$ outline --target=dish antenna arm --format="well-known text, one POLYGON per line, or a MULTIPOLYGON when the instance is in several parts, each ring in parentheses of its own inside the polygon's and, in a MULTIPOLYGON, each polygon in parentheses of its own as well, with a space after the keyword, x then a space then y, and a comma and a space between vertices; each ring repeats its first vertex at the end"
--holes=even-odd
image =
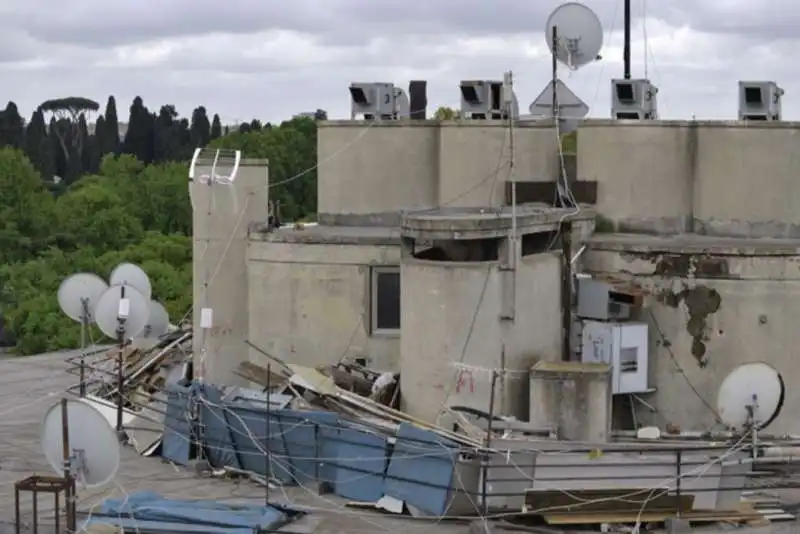
POLYGON ((125 293, 126 286, 124 284, 119 286, 120 290, 120 304, 117 316, 117 338, 118 346, 117 369, 117 395, 116 418, 116 430, 119 441, 124 441, 123 417, 124 395, 123 396, 124 376, 124 362, 125 332, 126 321, 130 310, 126 309, 129 305, 125 293))
POLYGON ((64 466, 63 476, 66 483, 66 500, 65 507, 66 511, 67 529, 68 532, 76 532, 76 498, 75 478, 72 474, 74 460, 77 464, 78 469, 83 468, 82 461, 82 453, 80 459, 74 459, 70 449, 69 436, 69 428, 68 403, 67 398, 62 398, 61 403, 62 437, 62 442, 64 466))
POLYGON ((558 68, 558 47, 559 43, 558 38, 558 27, 554 25, 552 28, 552 73, 552 114, 554 121, 558 121, 558 107, 557 90, 558 68))
POLYGON ((80 334, 80 342, 81 352, 79 368, 79 394, 81 398, 85 398, 86 394, 85 364, 86 348, 86 340, 87 330, 91 321, 91 313, 89 307, 89 297, 81 297, 81 319, 80 323, 81 327, 80 334))

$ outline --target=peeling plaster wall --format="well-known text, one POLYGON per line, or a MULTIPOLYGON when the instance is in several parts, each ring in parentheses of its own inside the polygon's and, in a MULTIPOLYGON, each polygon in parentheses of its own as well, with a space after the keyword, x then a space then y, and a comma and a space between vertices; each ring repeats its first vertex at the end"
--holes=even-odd
MULTIPOLYGON (((723 379, 738 365, 746 362, 765 361, 776 367, 789 385, 800 372, 796 350, 800 342, 800 332, 796 319, 800 314, 800 253, 778 255, 738 253, 700 253, 624 251, 594 243, 584 256, 585 271, 635 280, 648 292, 642 319, 650 322, 650 385, 657 391, 642 397, 657 409, 656 414, 639 405, 638 416, 641 423, 664 425, 669 422, 685 429, 704 429, 715 423, 716 396, 723 379)), ((783 412, 769 428, 771 433, 800 432, 800 390, 788 386, 783 412)))

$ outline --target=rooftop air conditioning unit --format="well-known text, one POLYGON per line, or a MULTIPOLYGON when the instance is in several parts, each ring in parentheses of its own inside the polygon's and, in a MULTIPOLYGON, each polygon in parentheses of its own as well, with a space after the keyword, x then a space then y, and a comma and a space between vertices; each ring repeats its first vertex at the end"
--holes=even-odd
POLYGON ((658 119, 657 98, 658 89, 647 79, 614 79, 612 83, 612 115, 613 119, 634 120, 653 120, 658 119))
POLYGON ((612 394, 640 394, 652 391, 648 385, 648 325, 644 323, 613 323, 597 321, 584 321, 582 332, 581 360, 585 363, 606 363, 612 367, 612 394))
POLYGON ((407 118, 409 114, 409 98, 403 89, 395 87, 393 83, 374 83, 352 83, 349 88, 351 96, 351 119, 355 119, 359 116, 366 120, 380 119, 385 120, 395 120, 401 118, 407 118))
POLYGON ((784 90, 777 86, 776 82, 766 81, 739 81, 739 107, 738 116, 739 120, 781 121, 781 98, 784 94, 784 90))
POLYGON ((518 102, 515 94, 512 91, 511 117, 509 117, 509 111, 504 104, 503 91, 504 81, 468 80, 460 82, 461 104, 461 117, 465 119, 487 119, 502 120, 511 118, 515 119, 519 118, 518 102))

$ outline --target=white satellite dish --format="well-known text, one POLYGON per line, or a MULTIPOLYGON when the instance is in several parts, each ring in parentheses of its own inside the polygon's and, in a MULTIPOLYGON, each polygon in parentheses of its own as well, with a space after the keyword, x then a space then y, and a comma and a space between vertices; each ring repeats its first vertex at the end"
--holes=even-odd
MULTIPOLYGON (((76 480, 87 487, 94 487, 104 485, 113 479, 119 467, 121 455, 117 436, 103 415, 86 401, 78 399, 66 400, 67 429, 69 445, 69 455, 70 471, 76 480)), ((64 434, 63 401, 52 406, 47 412, 42 420, 40 438, 43 452, 54 471, 60 476, 64 476, 65 464, 63 440, 64 434)))
POLYGON ((121 333, 124 339, 133 339, 143 331, 148 321, 150 310, 149 300, 140 292, 132 286, 127 284, 120 284, 109 287, 100 298, 95 309, 95 322, 104 334, 115 339, 121 333))
POLYGON ((157 338, 168 332, 169 326, 169 319, 168 312, 162 304, 152 299, 149 306, 149 313, 148 320, 143 332, 143 336, 146 338, 157 338))
POLYGON ((67 316, 76 321, 86 324, 94 323, 94 310, 100 297, 108 288, 108 284, 97 275, 88 273, 78 273, 65 278, 59 286, 57 297, 60 308, 67 316))
POLYGON ((129 263, 122 263, 115 267, 110 276, 109 283, 112 286, 125 284, 134 288, 140 293, 149 301, 152 296, 152 288, 150 280, 148 276, 139 266, 129 263))
POLYGON ((718 392, 717 403, 718 414, 722 422, 730 428, 736 430, 745 430, 749 428, 762 429, 771 423, 779 414, 782 408, 785 392, 785 385, 779 372, 771 365, 761 362, 742 364, 732 371, 723 381, 718 392))
POLYGON ((548 47, 558 60, 574 70, 579 68, 598 59, 603 42, 603 31, 601 22, 595 13, 588 7, 578 2, 568 2, 555 9, 548 19, 545 32, 548 47), (553 27, 556 27, 558 46, 553 50, 553 27))

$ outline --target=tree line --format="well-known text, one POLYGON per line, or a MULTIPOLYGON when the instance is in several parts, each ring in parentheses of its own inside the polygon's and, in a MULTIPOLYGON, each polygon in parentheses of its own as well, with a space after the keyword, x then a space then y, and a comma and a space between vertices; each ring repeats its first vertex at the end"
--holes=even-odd
POLYGON ((55 294, 62 279, 75 272, 93 272, 106 277, 117 263, 128 261, 140 264, 150 276, 156 297, 164 303, 176 323, 192 308, 192 212, 188 192, 188 161, 195 148, 205 146, 240 149, 245 157, 269 159, 271 196, 284 219, 312 218, 316 211, 316 119, 326 118, 321 109, 312 117, 299 117, 274 125, 255 119, 232 128, 222 124, 217 114, 210 116, 203 105, 194 109, 189 118, 180 117, 174 105, 162 105, 152 113, 139 96, 132 101, 127 120, 121 128, 114 97, 109 97, 103 113, 91 120, 100 109, 99 103, 79 96, 45 101, 25 121, 12 101, 0 113, 0 312, 2 319, 0 338, 18 354, 28 354, 77 346, 80 328, 60 312, 55 294))

